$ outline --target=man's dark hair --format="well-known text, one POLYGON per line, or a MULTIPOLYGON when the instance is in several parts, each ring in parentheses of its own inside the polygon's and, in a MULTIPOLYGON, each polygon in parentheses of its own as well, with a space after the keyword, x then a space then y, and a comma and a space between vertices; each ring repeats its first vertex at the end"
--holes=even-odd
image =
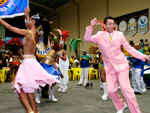
POLYGON ((145 39, 145 43, 146 42, 149 40, 145 39))
POLYGON ((133 48, 135 44, 134 44, 133 40, 129 40, 129 43, 133 48))
POLYGON ((143 42, 145 40, 141 39, 140 38, 140 42, 143 42))
POLYGON ((107 20, 107 19, 111 19, 114 20, 114 18, 110 16, 108 16, 104 18, 104 24, 106 24, 107 20))

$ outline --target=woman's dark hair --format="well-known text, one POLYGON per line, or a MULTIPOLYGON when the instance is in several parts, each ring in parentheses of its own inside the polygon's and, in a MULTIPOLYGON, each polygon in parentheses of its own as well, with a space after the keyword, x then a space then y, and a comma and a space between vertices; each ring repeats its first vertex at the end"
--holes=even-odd
POLYGON ((50 24, 48 20, 40 13, 37 14, 32 16, 32 19, 36 20, 35 21, 35 26, 39 27, 37 26, 42 25, 42 28, 44 32, 43 37, 44 35, 44 37, 43 41, 46 46, 48 43, 48 37, 50 33, 50 24))
POLYGON ((11 51, 13 52, 13 55, 18 55, 18 49, 19 49, 17 44, 13 44, 12 47, 11 51))
POLYGON ((53 33, 50 33, 49 36, 50 42, 55 41, 54 37, 55 39, 55 37, 53 33))
POLYGON ((48 39, 50 32, 50 24, 48 20, 44 18, 42 21, 42 26, 44 33, 43 35, 44 37, 43 41, 46 46, 48 43, 48 39))
POLYGON ((66 52, 67 47, 66 43, 65 45, 64 43, 64 49, 66 52))
POLYGON ((44 17, 41 13, 37 13, 37 14, 32 16, 32 19, 36 20, 35 21, 35 26, 39 27, 37 26, 42 25, 42 21, 44 17))
POLYGON ((50 44, 52 41, 56 41, 55 40, 50 38, 50 44))

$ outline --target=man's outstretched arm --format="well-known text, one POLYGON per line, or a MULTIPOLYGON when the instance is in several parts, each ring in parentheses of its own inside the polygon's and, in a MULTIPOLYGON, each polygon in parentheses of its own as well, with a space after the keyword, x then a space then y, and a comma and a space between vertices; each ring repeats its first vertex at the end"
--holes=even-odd
POLYGON ((95 17, 92 21, 91 19, 91 25, 86 27, 86 31, 84 36, 84 40, 88 42, 92 42, 96 43, 96 39, 97 35, 94 35, 92 36, 94 26, 97 24, 97 19, 95 17))

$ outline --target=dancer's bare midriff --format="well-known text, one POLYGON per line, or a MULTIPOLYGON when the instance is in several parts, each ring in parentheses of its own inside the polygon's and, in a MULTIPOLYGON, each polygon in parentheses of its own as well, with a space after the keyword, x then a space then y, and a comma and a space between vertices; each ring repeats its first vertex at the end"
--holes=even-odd
POLYGON ((37 43, 39 39, 37 35, 38 35, 37 32, 38 31, 33 31, 31 30, 33 34, 33 38, 32 39, 32 35, 28 35, 30 36, 27 38, 25 43, 23 47, 24 51, 24 55, 29 54, 34 55, 35 54, 36 44, 37 43), (33 40, 34 37, 35 43, 33 40))

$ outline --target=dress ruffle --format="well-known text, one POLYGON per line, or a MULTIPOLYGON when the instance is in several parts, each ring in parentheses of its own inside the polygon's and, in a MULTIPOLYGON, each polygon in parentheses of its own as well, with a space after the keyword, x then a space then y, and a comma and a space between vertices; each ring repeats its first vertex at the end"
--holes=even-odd
POLYGON ((20 66, 18 70, 16 75, 15 80, 13 87, 18 91, 16 92, 20 92, 20 88, 22 88, 25 92, 32 93, 34 92, 34 89, 38 89, 40 88, 39 86, 45 87, 44 86, 47 84, 51 86, 54 83, 60 83, 58 79, 57 81, 58 76, 54 76, 50 74, 38 63, 36 59, 32 58, 27 58, 29 59, 24 59, 22 64, 20 66))

